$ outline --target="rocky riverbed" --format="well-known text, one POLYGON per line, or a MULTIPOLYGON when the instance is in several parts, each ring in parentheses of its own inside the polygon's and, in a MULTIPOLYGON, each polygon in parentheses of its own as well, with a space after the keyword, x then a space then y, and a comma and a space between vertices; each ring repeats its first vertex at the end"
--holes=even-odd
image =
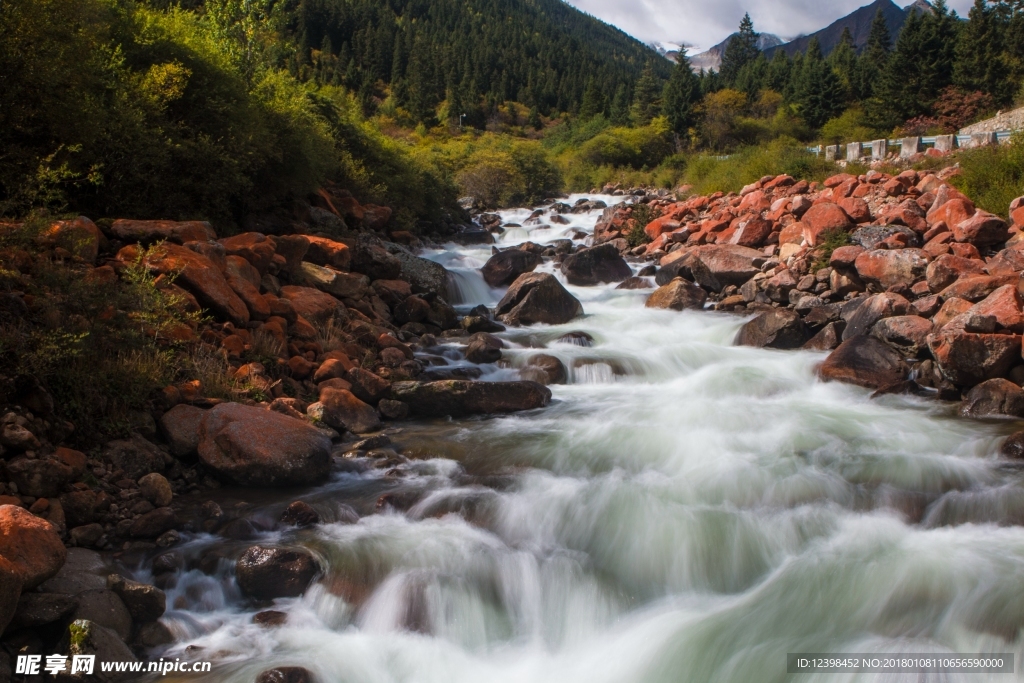
POLYGON ((481 215, 452 242, 432 244, 366 230, 347 238, 251 233, 214 241, 204 224, 121 222, 99 228, 85 218, 53 226, 95 240, 78 261, 84 277, 115 277, 138 260, 215 317, 180 334, 223 353, 231 374, 250 381, 234 401, 211 399, 196 384, 167 386, 132 436, 86 454, 64 447, 43 387, 25 387, 4 419, 4 505, 0 507, 4 632, 0 674, 19 654, 94 653, 107 658, 212 662, 213 673, 164 676, 169 680, 249 681, 676 680, 783 680, 788 651, 1017 652, 1024 618, 1017 585, 1024 559, 1018 418, 1024 416, 1017 226, 977 210, 939 174, 836 176, 820 187, 785 177, 763 179, 736 195, 687 198, 641 191, 576 196, 533 209, 481 215), (631 217, 641 202, 662 215, 644 227, 650 243, 630 248, 631 217), (276 340, 274 367, 247 360, 267 340, 276 340))

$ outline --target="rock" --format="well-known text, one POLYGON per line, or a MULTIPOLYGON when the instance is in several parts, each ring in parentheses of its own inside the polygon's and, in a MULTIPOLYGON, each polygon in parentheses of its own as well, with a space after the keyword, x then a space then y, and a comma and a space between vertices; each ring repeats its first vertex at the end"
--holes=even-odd
POLYGON ((803 321, 796 312, 785 309, 773 309, 759 314, 752 320, 741 327, 734 343, 740 346, 749 346, 761 348, 788 349, 794 349, 802 347, 808 340, 809 336, 807 328, 803 321))
POLYGON ((40 241, 45 244, 63 248, 88 264, 95 264, 101 246, 107 246, 107 239, 93 221, 86 217, 80 216, 74 219, 57 221, 40 234, 40 241))
POLYGON ((570 285, 579 286, 591 286, 603 283, 623 281, 632 275, 632 271, 613 244, 607 243, 590 248, 581 250, 569 256, 562 262, 561 271, 570 285))
POLYGON ((950 254, 942 254, 928 265, 926 272, 927 281, 930 291, 937 293, 945 289, 954 283, 961 277, 968 275, 985 275, 985 262, 974 259, 968 259, 950 254))
POLYGON ((389 253, 385 247, 371 239, 362 236, 353 249, 351 269, 356 272, 364 274, 372 280, 387 280, 398 279, 402 271, 402 264, 396 257, 389 253))
POLYGON ((321 520, 319 515, 314 508, 302 501, 295 501, 288 506, 282 515, 280 520, 282 524, 299 527, 306 527, 318 524, 321 520))
POLYGON ((528 273, 518 277, 495 308, 495 313, 500 321, 512 326, 531 325, 540 323, 554 325, 563 324, 583 314, 582 304, 576 299, 559 283, 555 277, 547 273, 528 273))
POLYGON ((171 503, 173 496, 172 489, 170 483, 163 475, 156 473, 151 473, 139 479, 139 488, 144 498, 157 507, 165 507, 171 503))
POLYGON ((971 389, 964 398, 959 409, 959 414, 964 417, 1010 416, 1024 419, 1024 389, 1006 379, 996 378, 981 383, 971 389))
POLYGON ((730 285, 740 286, 760 271, 760 267, 766 259, 761 251, 740 246, 727 244, 721 245, 715 244, 699 247, 694 250, 696 258, 691 261, 691 269, 696 283, 707 289, 718 292, 730 285))
POLYGON ((762 246, 771 234, 773 225, 770 221, 758 218, 755 218, 748 221, 738 228, 730 239, 728 243, 745 247, 754 248, 762 246))
POLYGON ((106 577, 109 571, 100 554, 95 551, 82 548, 69 548, 66 554, 67 559, 56 575, 44 582, 38 589, 43 592, 75 595, 86 590, 104 589, 106 585, 106 577))
POLYGON ((849 245, 836 248, 832 253, 830 257, 830 266, 834 269, 846 272, 853 271, 855 268, 856 259, 865 251, 864 247, 855 245, 849 245))
POLYGON ((908 300, 897 294, 886 292, 861 299, 859 305, 848 316, 844 310, 843 316, 847 323, 843 336, 844 341, 859 336, 870 334, 878 321, 890 317, 907 315, 911 313, 911 306, 908 300))
POLYGON ((133 621, 130 613, 119 596, 112 591, 105 589, 84 591, 76 596, 78 606, 73 615, 74 620, 88 620, 112 630, 123 640, 127 640, 132 632, 133 621))
POLYGON ((845 340, 838 348, 834 350, 818 369, 818 376, 825 381, 837 381, 874 389, 879 389, 905 380, 910 369, 897 352, 874 337, 860 335, 845 340))
POLYGON ((278 598, 297 597, 303 594, 309 585, 321 571, 319 565, 308 551, 297 549, 271 548, 256 545, 248 548, 239 559, 236 566, 236 575, 238 586, 247 597, 258 600, 272 600, 278 598))
POLYGON ((979 210, 961 222, 957 223, 947 223, 954 226, 952 230, 954 240, 958 242, 965 242, 978 246, 989 246, 1005 242, 1009 236, 1007 223, 997 215, 979 210))
POLYGON ((589 348, 593 346, 595 340, 591 335, 583 331, 573 331, 565 334, 556 339, 555 342, 568 344, 574 346, 589 348))
POLYGON ((65 561, 67 552, 55 526, 48 522, 19 507, 12 505, 0 505, 0 557, 9 562, 13 567, 21 583, 22 590, 30 590, 56 575, 65 561))
POLYGON ((409 413, 409 406, 401 401, 396 401, 389 399, 381 399, 378 405, 378 410, 383 418, 391 420, 402 420, 408 417, 409 413))
POLYGON ((463 416, 477 414, 505 413, 542 408, 550 403, 551 391, 536 382, 476 382, 461 380, 445 380, 427 383, 419 382, 398 382, 393 384, 390 398, 408 404, 412 415, 423 417, 463 416))
MULTIPOLYGON (((0 635, 4 631, 17 615, 22 584, 19 570, 13 563, 0 556, 0 635)), ((20 625, 15 625, 16 629, 20 625)))
POLYGON ((129 535, 135 539, 155 538, 177 526, 177 519, 174 510, 169 507, 160 507, 145 513, 138 517, 131 525, 129 529, 129 535))
POLYGON ((806 350, 821 351, 829 351, 836 348, 840 345, 842 338, 842 333, 845 328, 845 323, 841 321, 828 323, 813 337, 801 348, 806 350))
POLYGON ((288 285, 281 288, 281 297, 290 302, 296 314, 312 322, 324 321, 334 316, 338 310, 340 303, 334 296, 314 288, 288 285))
POLYGON ((1006 439, 1000 447, 1000 451, 1001 455, 1007 458, 1017 460, 1024 459, 1024 431, 1018 431, 1006 439))
POLYGON ((901 225, 876 226, 871 225, 859 228, 850 234, 850 241, 866 250, 874 250, 880 248, 892 238, 897 238, 908 247, 917 248, 920 244, 920 237, 911 229, 901 225))
POLYGON ((169 645, 175 641, 175 637, 168 628, 161 622, 157 621, 143 624, 139 627, 135 640, 136 646, 140 645, 144 648, 151 649, 166 645, 169 645))
POLYGON ((973 302, 979 302, 987 297, 997 289, 1004 285, 1011 284, 1011 280, 1017 280, 1011 276, 993 276, 980 275, 962 277, 938 294, 944 301, 953 298, 958 298, 973 302))
POLYGON ((273 411, 232 403, 223 403, 207 412, 200 425, 200 444, 198 450, 201 461, 219 475, 235 483, 252 486, 278 486, 315 484, 324 481, 329 474, 331 442, 329 438, 309 424, 273 411))
POLYGON ((987 380, 1005 376, 1012 366, 1021 359, 1021 337, 1014 335, 981 334, 952 330, 931 335, 928 339, 928 346, 943 376, 953 384, 963 387, 972 387, 987 380))
POLYGON ((501 339, 485 332, 478 332, 470 337, 465 351, 466 359, 473 363, 481 364, 498 362, 502 356, 502 348, 505 346, 501 339))
POLYGON ((520 375, 524 380, 536 382, 543 385, 564 384, 568 378, 568 373, 563 363, 556 357, 546 354, 538 354, 530 358, 526 367, 520 370, 520 375))
POLYGON ((174 282, 190 292, 204 306, 238 326, 245 326, 250 320, 249 309, 229 285, 221 269, 207 257, 188 248, 168 243, 163 243, 144 254, 135 246, 124 247, 118 254, 118 259, 126 263, 141 259, 144 265, 153 273, 174 276, 174 282))
POLYGON ((707 299, 707 294, 704 289, 681 278, 676 279, 654 291, 646 300, 645 307, 667 309, 679 311, 687 309, 702 310, 707 299))
POLYGON ((349 431, 356 433, 365 433, 375 431, 381 428, 379 417, 373 407, 362 401, 349 391, 335 388, 327 388, 320 392, 320 401, 310 405, 307 409, 307 414, 313 418, 340 432, 349 431))
POLYGON ((519 276, 533 271, 541 262, 541 258, 537 255, 530 252, 517 249, 508 249, 492 255, 481 269, 482 276, 489 286, 497 288, 511 285, 519 276))
POLYGON ((446 268, 440 264, 414 255, 402 247, 388 245, 389 250, 401 265, 400 279, 408 282, 411 286, 414 293, 428 293, 437 295, 446 299, 450 298, 449 289, 450 275, 446 268))
POLYGON ((109 589, 119 596, 133 619, 137 623, 147 623, 155 621, 163 615, 166 609, 166 593, 154 586, 130 580, 118 574, 113 574, 108 577, 107 584, 109 589))
POLYGON ((178 404, 162 415, 159 421, 160 431, 170 447, 171 454, 179 458, 186 457, 192 455, 197 451, 199 440, 199 425, 206 412, 196 407, 185 404, 178 404))
POLYGON ((108 461, 116 468, 122 470, 127 478, 136 480, 149 473, 163 471, 165 464, 165 456, 161 450, 138 434, 134 434, 128 439, 109 442, 103 449, 103 458, 108 461))
POLYGON ((822 234, 832 231, 847 231, 854 227, 854 223, 841 207, 831 202, 824 202, 813 205, 799 220, 807 227, 804 234, 810 247, 816 246, 820 243, 822 234))
POLYGON ((252 621, 260 626, 269 627, 275 627, 283 625, 287 622, 287 613, 274 610, 264 610, 254 615, 252 621))
POLYGON ((302 667, 279 667, 263 671, 257 677, 255 683, 314 683, 314 679, 311 673, 306 669, 302 667))
POLYGON ((16 484, 21 494, 35 497, 52 498, 59 496, 64 487, 71 482, 73 475, 73 469, 54 457, 32 459, 19 457, 8 462, 6 468, 9 479, 16 484))
POLYGON ((90 547, 94 546, 100 541, 103 536, 104 532, 103 526, 98 523, 90 523, 92 524, 81 525, 70 529, 69 536, 72 545, 83 547, 90 547))
POLYGON ((863 281, 883 289, 899 285, 909 286, 925 275, 928 265, 927 255, 923 251, 915 249, 898 249, 896 250, 877 250, 867 251, 858 256, 855 263, 856 272, 863 281))
POLYGON ((905 356, 909 357, 916 356, 927 347, 927 337, 932 331, 932 323, 924 318, 914 315, 888 317, 879 320, 871 330, 871 334, 895 349, 905 356))
POLYGON ((616 286, 616 290, 631 290, 652 289, 649 279, 645 277, 629 277, 616 286))
POLYGON ((85 619, 80 619, 72 623, 56 648, 56 653, 68 657, 64 672, 55 679, 63 683, 119 683, 138 680, 138 673, 130 671, 106 671, 103 665, 118 662, 130 663, 138 661, 133 653, 116 632, 101 625, 85 619), (91 656, 95 657, 93 674, 88 676, 81 673, 70 675, 70 667, 74 656, 91 656))
POLYGON ((1018 334, 1024 332, 1024 313, 1022 313, 1022 299, 1015 285, 1005 285, 993 291, 990 295, 970 309, 970 313, 982 316, 991 316, 995 318, 998 326, 1018 334))
POLYGON ((51 593, 39 593, 27 592, 17 599, 17 607, 10 625, 11 631, 26 628, 36 628, 68 619, 77 610, 79 603, 75 596, 51 593))
MULTIPOLYGON (((303 283, 338 298, 358 300, 364 297, 368 292, 371 282, 367 276, 358 274, 339 271, 329 267, 319 266, 303 261, 300 265, 300 276, 303 283)), ((297 309, 300 315, 305 315, 297 309)))
POLYGON ((340 271, 348 271, 351 267, 351 250, 345 244, 323 237, 307 235, 309 246, 304 259, 313 264, 321 266, 329 266, 340 271))
POLYGON ((354 396, 363 402, 373 405, 386 396, 390 390, 390 383, 370 371, 360 368, 353 368, 347 372, 346 377, 352 386, 351 391, 354 396))
POLYGON ((216 239, 216 233, 208 222, 193 221, 179 222, 163 220, 122 220, 114 220, 110 230, 115 237, 125 243, 139 242, 145 244, 150 244, 164 240, 178 244, 195 241, 205 242, 216 239))

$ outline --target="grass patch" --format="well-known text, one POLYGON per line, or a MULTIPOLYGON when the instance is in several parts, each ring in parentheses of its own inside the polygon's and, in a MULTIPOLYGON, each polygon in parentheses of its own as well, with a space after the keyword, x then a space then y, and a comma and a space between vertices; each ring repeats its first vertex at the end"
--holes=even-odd
POLYGON ((1012 200, 1024 194, 1024 134, 1016 133, 1008 144, 961 151, 959 155, 961 173, 951 179, 951 183, 974 201, 977 206, 1008 219, 1009 205, 1012 200))

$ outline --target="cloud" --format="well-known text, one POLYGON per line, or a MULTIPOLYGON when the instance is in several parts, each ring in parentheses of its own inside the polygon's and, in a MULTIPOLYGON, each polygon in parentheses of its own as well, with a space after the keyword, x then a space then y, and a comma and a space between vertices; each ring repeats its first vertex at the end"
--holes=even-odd
MULTIPOLYGON (((608 23, 645 42, 669 42, 694 46, 691 55, 723 40, 737 28, 744 12, 749 12, 757 30, 789 38, 819 30, 839 18, 866 4, 869 0, 566 0, 572 5, 608 23)), ((973 4, 972 0, 951 0, 948 4, 964 17, 973 4)), ((902 6, 909 5, 911 0, 896 0, 902 6)))

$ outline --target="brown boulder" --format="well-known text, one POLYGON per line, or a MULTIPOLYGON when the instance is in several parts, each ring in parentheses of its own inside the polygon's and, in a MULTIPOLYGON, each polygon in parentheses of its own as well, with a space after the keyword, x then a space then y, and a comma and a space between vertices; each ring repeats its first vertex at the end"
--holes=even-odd
POLYGON ((725 244, 715 244, 699 247, 693 250, 697 257, 691 263, 694 279, 702 287, 718 292, 730 285, 740 286, 760 271, 760 267, 766 259, 761 251, 737 245, 725 244))
POLYGON ((1024 389, 1006 379, 996 378, 981 383, 971 389, 964 398, 959 409, 960 416, 965 417, 1010 416, 1024 419, 1024 389))
POLYGON ((195 221, 179 222, 163 220, 128 220, 123 219, 114 221, 111 228, 112 233, 123 242, 149 244, 164 240, 178 244, 194 241, 199 241, 203 242, 216 239, 216 234, 211 225, 206 222, 195 221))
POLYGON ((97 258, 101 246, 107 243, 106 238, 93 221, 86 217, 80 216, 72 220, 57 221, 41 234, 40 239, 52 245, 61 247, 89 264, 94 264, 97 258))
POLYGON ((1014 335, 981 334, 952 330, 931 335, 928 339, 929 348, 943 376, 951 382, 961 387, 971 387, 987 380, 1005 376, 1012 366, 1021 359, 1021 337, 1014 335))
POLYGON ((568 374, 565 366, 557 357, 546 354, 540 354, 530 357, 527 366, 520 371, 520 375, 524 380, 535 381, 546 386, 556 384, 565 384, 568 378, 568 374))
POLYGON ((927 254, 917 249, 899 249, 897 250, 872 250, 860 254, 854 263, 857 273, 863 281, 883 289, 899 285, 909 286, 925 275, 928 264, 927 254))
POLYGON ((843 316, 847 323, 842 339, 847 340, 857 336, 868 335, 879 320, 891 317, 908 315, 911 311, 910 301, 896 293, 885 292, 864 298, 851 312, 844 308, 843 316))
POLYGON ((274 411, 233 403, 223 403, 205 413, 200 425, 199 457, 205 465, 227 479, 243 485, 260 486, 276 486, 314 484, 326 479, 329 469, 331 444, 329 438, 309 424, 274 411))
POLYGON ((961 277, 968 275, 982 275, 986 273, 985 263, 979 260, 962 258, 951 254, 943 254, 929 263, 926 272, 927 283, 931 292, 940 292, 954 283, 961 277))
POLYGON ((185 457, 193 454, 197 451, 199 443, 199 430, 205 411, 194 406, 183 404, 178 404, 162 415, 159 421, 161 431, 170 447, 172 455, 179 458, 185 457))
POLYGON ((9 562, 21 584, 22 590, 30 590, 57 574, 67 557, 67 551, 58 534, 56 527, 50 523, 17 506, 11 505, 0 505, 0 558, 9 562))
POLYGON ((979 246, 989 246, 1004 242, 1009 238, 1008 227, 1005 221, 997 215, 982 211, 977 211, 970 217, 957 224, 949 223, 954 226, 952 230, 954 240, 958 242, 964 242, 979 246))
MULTIPOLYGON (((146 253, 142 263, 152 272, 175 277, 175 282, 195 296, 199 303, 238 326, 245 326, 250 320, 249 310, 230 286, 221 270, 208 258, 188 248, 165 242, 146 253)), ((118 253, 118 259, 126 263, 132 263, 143 254, 137 246, 127 246, 118 253)))
POLYGON ((962 277, 939 293, 940 297, 944 300, 958 298, 973 302, 980 302, 1001 286, 1015 283, 1016 279, 1014 276, 998 276, 979 275, 962 277))
POLYGON ((657 308, 681 311, 687 309, 702 310, 707 299, 707 293, 700 287, 681 278, 677 278, 654 291, 647 299, 645 304, 646 308, 657 308))
POLYGON ((729 242, 731 244, 752 248, 763 246, 773 230, 773 226, 771 222, 760 218, 754 218, 741 225, 735 232, 729 242))
POLYGON ((333 317, 341 303, 329 294, 314 288, 297 286, 283 286, 281 290, 281 297, 290 302, 296 314, 310 321, 320 321, 333 317))
POLYGON ((926 319, 915 315, 889 317, 879 320, 870 331, 873 335, 897 350, 905 356, 917 356, 921 350, 927 347, 927 337, 932 331, 932 323, 926 319))
POLYGON ((312 263, 322 266, 329 266, 341 271, 348 271, 351 267, 351 251, 346 244, 322 237, 307 235, 309 242, 309 247, 305 255, 305 259, 312 263))
POLYGON ((481 274, 489 286, 497 288, 511 285, 520 275, 531 272, 541 263, 541 259, 538 255, 528 251, 517 249, 508 249, 492 255, 481 269, 481 274))
POLYGON ((363 368, 353 367, 347 371, 345 377, 352 385, 351 392, 361 401, 373 405, 388 395, 391 387, 390 383, 374 373, 363 368))
POLYGON ((301 596, 320 572, 320 568, 317 562, 309 552, 301 549, 270 548, 261 546, 252 546, 245 551, 239 559, 236 566, 236 577, 238 585, 244 595, 257 600, 272 600, 278 598, 301 596))
POLYGON ((1000 287, 970 309, 970 313, 985 316, 993 316, 1000 327, 1018 334, 1024 333, 1024 312, 1022 312, 1022 299, 1015 286, 1010 284, 1000 287))
POLYGON ((801 222, 806 226, 804 236, 809 245, 813 247, 820 243, 822 235, 827 232, 838 231, 847 231, 854 227, 854 223, 847 214, 839 205, 827 201, 813 205, 801 218, 801 222))
POLYGON ((830 258, 830 266, 835 269, 848 272, 855 269, 856 260, 865 250, 863 247, 855 245, 849 245, 840 247, 834 250, 830 258))
POLYGON ((443 380, 429 383, 413 382, 400 382, 393 384, 390 399, 409 404, 411 415, 424 417, 463 416, 477 414, 507 413, 540 408, 549 404, 551 391, 538 383, 526 381, 516 382, 477 382, 461 380, 443 380))
POLYGON ((267 272, 276 252, 276 245, 273 240, 258 232, 249 232, 218 240, 224 248, 227 256, 239 256, 249 263, 262 275, 267 272))
POLYGON ((809 334, 806 326, 798 314, 794 311, 779 308, 763 312, 740 328, 735 341, 735 345, 780 349, 794 349, 802 347, 808 340, 809 334))
POLYGON ((866 336, 856 336, 845 341, 831 353, 818 370, 819 377, 825 381, 838 381, 874 389, 878 389, 904 381, 910 369, 897 352, 874 337, 866 336))
POLYGON ((364 433, 378 430, 381 426, 379 417, 373 407, 357 398, 352 392, 342 389, 326 388, 320 392, 319 402, 311 405, 307 408, 307 414, 334 429, 340 431, 350 431, 356 433, 364 433))
POLYGON ((582 250, 565 258, 561 265, 561 271, 570 285, 579 286, 591 286, 611 282, 620 282, 632 276, 632 271, 617 249, 613 244, 609 243, 582 250))
POLYGON ((512 326, 531 325, 540 323, 554 325, 563 324, 583 314, 583 305, 563 287, 554 276, 547 273, 527 273, 518 277, 495 308, 495 315, 500 321, 512 326))

